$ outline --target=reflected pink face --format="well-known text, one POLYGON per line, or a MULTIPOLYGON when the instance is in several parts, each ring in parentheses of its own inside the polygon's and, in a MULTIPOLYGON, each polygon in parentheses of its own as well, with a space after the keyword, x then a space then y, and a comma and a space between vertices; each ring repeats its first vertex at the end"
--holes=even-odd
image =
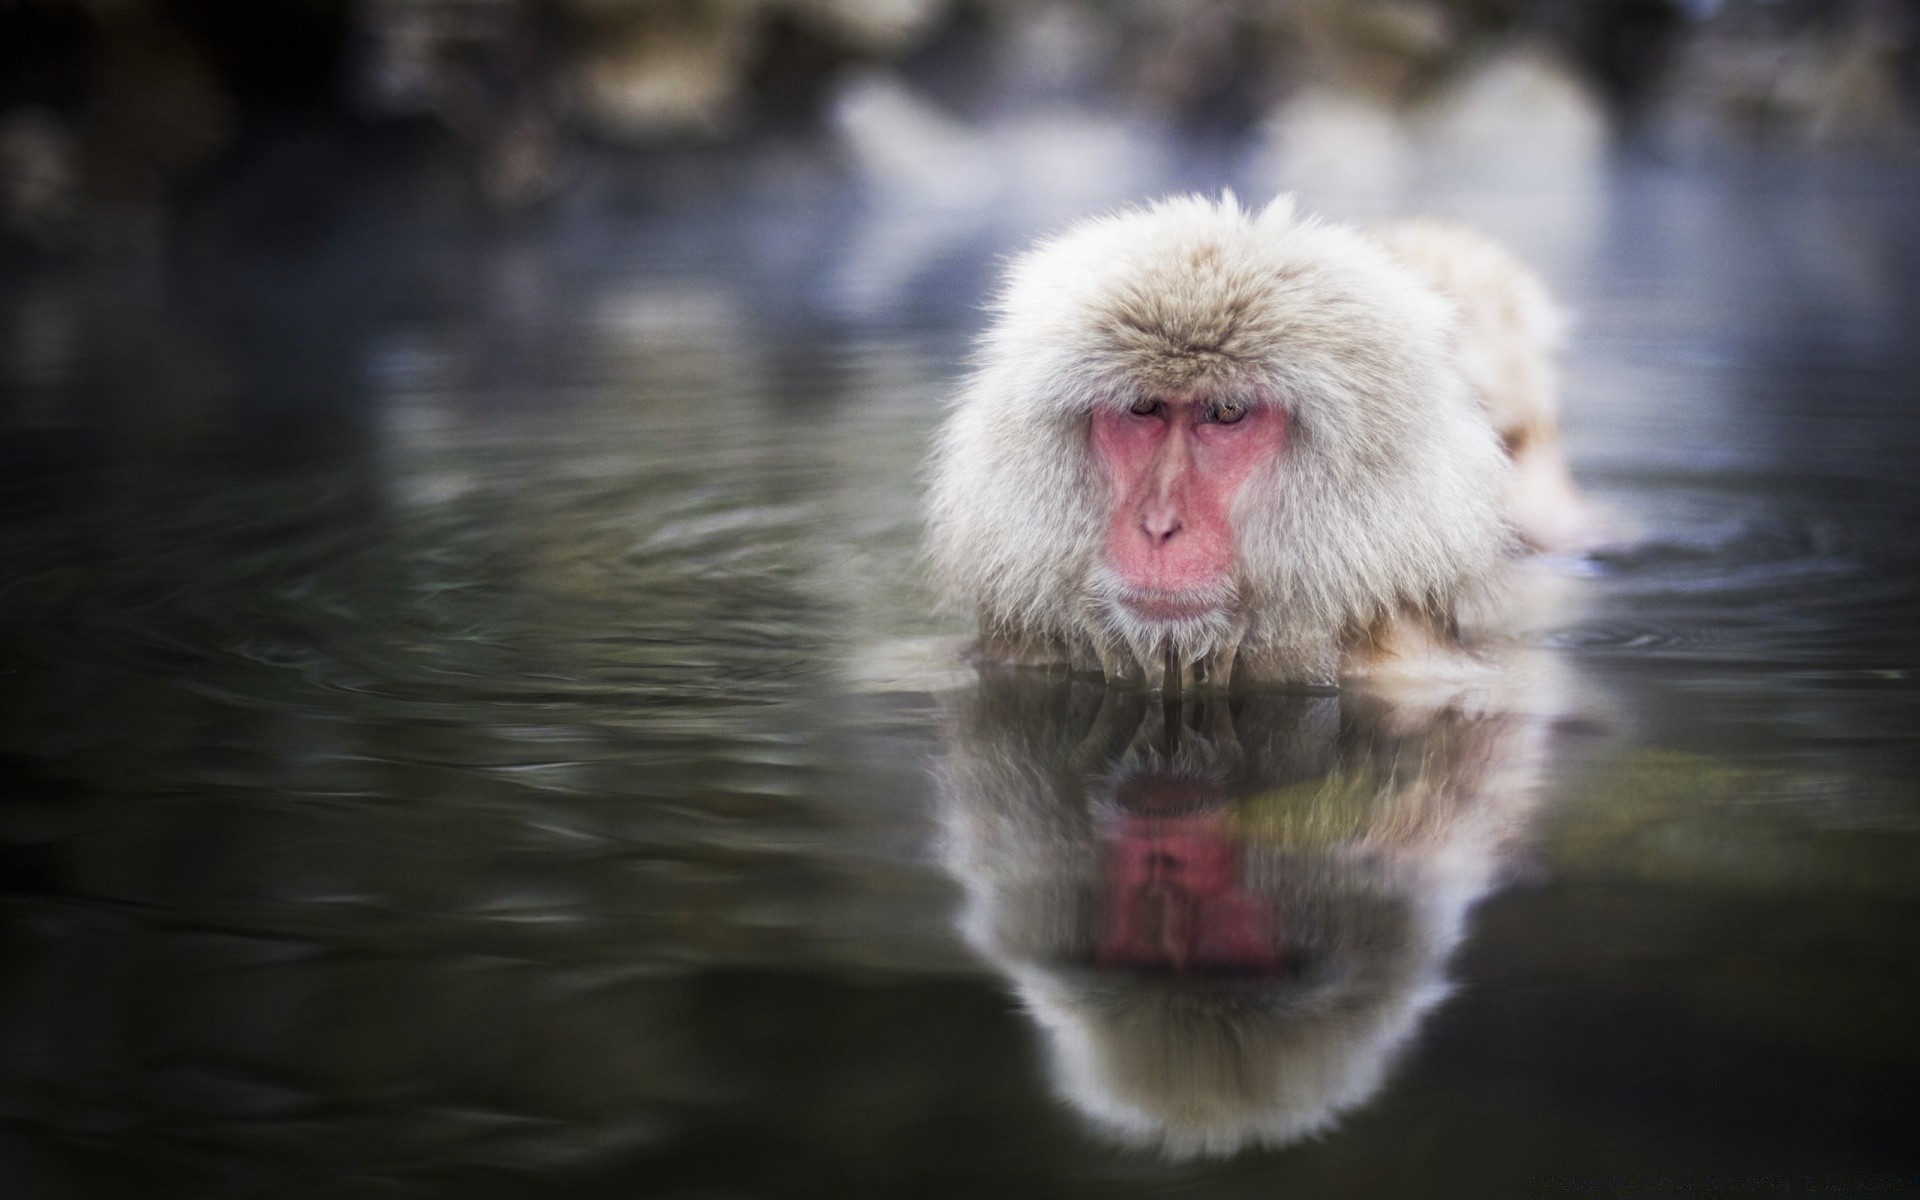
POLYGON ((1276 406, 1201 394, 1170 393, 1142 399, 1126 410, 1098 409, 1091 418, 1089 444, 1113 481, 1114 501, 1104 541, 1104 564, 1126 589, 1121 602, 1142 619, 1171 621, 1201 615, 1213 608, 1218 589, 1232 579, 1236 551, 1231 521, 1233 501, 1246 480, 1279 455, 1286 433, 1286 414, 1276 406))
MULTIPOLYGON (((1273 905, 1242 884, 1239 863, 1242 848, 1229 813, 1219 810, 1192 816, 1158 817, 1129 814, 1118 818, 1106 831, 1104 928, 1094 951, 1097 965, 1184 974, 1222 972, 1271 976, 1283 973, 1288 965, 1280 916, 1273 905)), ((1167 780, 1161 790, 1181 790, 1183 781, 1167 780)))

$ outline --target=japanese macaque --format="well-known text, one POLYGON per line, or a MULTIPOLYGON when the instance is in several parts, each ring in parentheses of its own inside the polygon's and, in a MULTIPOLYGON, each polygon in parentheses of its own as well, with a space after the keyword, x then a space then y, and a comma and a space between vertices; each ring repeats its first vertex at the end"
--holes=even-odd
POLYGON ((1457 366, 1481 403, 1513 465, 1507 485, 1506 512, 1520 535, 1532 547, 1557 553, 1591 549, 1608 535, 1602 523, 1582 499, 1572 478, 1559 437, 1557 357, 1568 321, 1537 276, 1505 248, 1464 226, 1422 218, 1389 225, 1375 234, 1406 267, 1453 302, 1457 313, 1457 366))
POLYGON ((1268 692, 1166 701, 1093 683, 998 671, 954 704, 938 773, 946 865, 966 891, 959 923, 970 944, 1009 982, 1046 1037, 1055 1089, 1098 1130, 1120 1142, 1181 1158, 1284 1144, 1324 1130, 1375 1094, 1428 1011, 1447 995, 1446 967, 1473 905, 1500 881, 1533 811, 1549 722, 1522 713, 1396 708, 1369 688, 1328 695, 1268 692))
POLYGON ((981 661, 1061 665, 1170 692, 1224 687, 1233 676, 1314 684, 1376 672, 1408 659, 1458 655, 1460 608, 1491 581, 1513 543, 1502 505, 1510 463, 1457 362, 1454 306, 1379 243, 1354 230, 1299 217, 1285 197, 1256 212, 1192 196, 1088 221, 1014 260, 979 358, 936 447, 929 516, 931 558, 948 597, 978 614, 981 661))

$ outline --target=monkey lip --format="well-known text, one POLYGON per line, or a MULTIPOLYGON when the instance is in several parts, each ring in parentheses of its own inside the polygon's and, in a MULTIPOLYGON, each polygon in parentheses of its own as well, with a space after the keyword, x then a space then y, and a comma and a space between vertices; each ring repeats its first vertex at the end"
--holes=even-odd
POLYGON ((1221 606, 1219 598, 1208 592, 1177 592, 1154 589, 1128 589, 1118 596, 1119 603, 1136 616, 1150 620, 1171 622, 1201 618, 1216 612, 1221 606))

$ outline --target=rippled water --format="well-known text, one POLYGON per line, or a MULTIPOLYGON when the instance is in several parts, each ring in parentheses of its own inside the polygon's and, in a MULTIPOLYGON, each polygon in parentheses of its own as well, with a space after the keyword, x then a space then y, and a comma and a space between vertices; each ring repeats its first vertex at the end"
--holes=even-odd
POLYGON ((1579 204, 1435 197, 1518 241, 1582 315, 1569 375, 1569 438, 1577 471, 1641 536, 1631 547, 1551 568, 1566 613, 1538 638, 1548 702, 1519 719, 1397 712, 1360 697, 1278 698, 1172 713, 1079 686, 878 687, 897 648, 944 632, 915 573, 915 476, 994 259, 1031 229, 824 199, 713 211, 583 204, 524 230, 477 231, 367 204, 294 248, 207 237, 147 267, 24 269, 0 287, 0 564, 0 1174, 9 1196, 1464 1195, 1737 1187, 1920 1190, 1911 1130, 1920 1075, 1920 840, 1919 665, 1920 236, 1909 175, 1776 163, 1718 173, 1638 166, 1579 204))

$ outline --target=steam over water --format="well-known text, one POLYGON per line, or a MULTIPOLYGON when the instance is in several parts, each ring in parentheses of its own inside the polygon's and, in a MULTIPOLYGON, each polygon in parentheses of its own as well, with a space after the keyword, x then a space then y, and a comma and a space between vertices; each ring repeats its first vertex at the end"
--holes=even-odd
POLYGON ((1911 174, 1780 163, 1713 172, 1631 167, 1575 202, 1438 194, 1424 207, 1475 219, 1535 260, 1580 318, 1567 368, 1567 433, 1576 473, 1639 539, 1544 571, 1554 613, 1535 637, 1554 698, 1522 723, 1382 711, 1351 697, 1286 698, 1175 713, 1046 680, 940 692, 929 639, 966 629, 934 614, 915 559, 920 462, 999 255, 1045 224, 916 217, 846 197, 633 212, 585 202, 516 230, 453 229, 375 204, 289 249, 207 235, 131 277, 78 264, 21 268, 0 294, 0 1177, 9 1196, 1508 1195, 1544 1190, 1913 1189, 1920 987, 1920 475, 1920 229, 1911 174))

